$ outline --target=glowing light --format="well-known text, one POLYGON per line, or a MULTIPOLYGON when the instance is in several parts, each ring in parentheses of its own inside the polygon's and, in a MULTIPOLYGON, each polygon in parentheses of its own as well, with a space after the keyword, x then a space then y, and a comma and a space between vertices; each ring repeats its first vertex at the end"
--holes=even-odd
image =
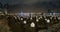
POLYGON ((22 23, 26 24, 28 22, 25 21, 22 23))
POLYGON ((37 22, 40 20, 36 19, 37 22))
POLYGON ((48 19, 44 19, 48 22, 46 23, 50 23, 50 20, 48 19))
POLYGON ((50 20, 47 20, 47 23, 50 23, 50 20))
POLYGON ((35 23, 33 21, 30 25, 31 27, 35 27, 35 23))
POLYGON ((23 18, 20 19, 23 20, 23 18))

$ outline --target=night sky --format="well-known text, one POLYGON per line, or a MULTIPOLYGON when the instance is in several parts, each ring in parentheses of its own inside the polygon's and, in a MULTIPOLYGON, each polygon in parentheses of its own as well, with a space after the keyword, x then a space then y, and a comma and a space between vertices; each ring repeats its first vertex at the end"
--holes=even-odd
POLYGON ((22 4, 30 5, 33 4, 45 2, 58 2, 60 0, 0 0, 0 2, 2 2, 4 4, 9 3, 11 5, 22 4))
MULTIPOLYGON (((46 9, 51 8, 60 8, 60 0, 0 0, 0 1, 3 5, 7 3, 10 5, 13 5, 11 6, 15 5, 20 6, 18 7, 23 8, 23 10, 27 12, 28 10, 34 10, 35 9, 39 11, 40 9, 40 8, 44 10, 46 7, 46 9)), ((34 12, 35 11, 33 11, 33 12, 34 12)))

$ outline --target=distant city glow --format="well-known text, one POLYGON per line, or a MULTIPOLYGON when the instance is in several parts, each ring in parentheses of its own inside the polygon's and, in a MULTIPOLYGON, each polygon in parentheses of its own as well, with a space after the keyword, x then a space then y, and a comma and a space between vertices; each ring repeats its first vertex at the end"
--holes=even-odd
POLYGON ((18 13, 18 15, 23 16, 30 16, 29 13, 24 13, 20 12, 22 13, 18 13))

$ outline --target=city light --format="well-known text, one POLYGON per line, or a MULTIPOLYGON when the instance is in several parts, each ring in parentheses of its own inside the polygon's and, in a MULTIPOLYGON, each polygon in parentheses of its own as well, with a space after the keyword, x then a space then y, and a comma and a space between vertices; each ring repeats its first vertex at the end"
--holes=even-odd
POLYGON ((50 23, 50 20, 48 19, 44 19, 48 22, 46 23, 50 23))
POLYGON ((0 32, 60 32, 60 0, 0 0, 0 32))
POLYGON ((30 25, 31 27, 35 27, 35 23, 33 21, 30 25))
POLYGON ((22 20, 23 20, 23 18, 19 19, 22 20))
POLYGON ((47 23, 50 23, 50 20, 47 20, 47 23))
POLYGON ((25 24, 28 22, 24 21, 22 22, 25 24))
POLYGON ((36 19, 36 23, 37 22, 40 20, 36 19))

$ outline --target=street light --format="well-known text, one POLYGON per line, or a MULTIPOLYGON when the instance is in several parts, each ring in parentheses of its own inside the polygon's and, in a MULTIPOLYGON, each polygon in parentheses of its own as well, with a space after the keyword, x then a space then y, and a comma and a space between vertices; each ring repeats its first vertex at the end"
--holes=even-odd
POLYGON ((50 23, 50 20, 48 19, 44 19, 48 22, 46 23, 50 23))
POLYGON ((23 18, 19 19, 22 20, 23 20, 23 18))
POLYGON ((22 22, 25 24, 28 22, 24 21, 22 22))
POLYGON ((33 22, 29 25, 34 28, 35 27, 35 23, 33 22))

